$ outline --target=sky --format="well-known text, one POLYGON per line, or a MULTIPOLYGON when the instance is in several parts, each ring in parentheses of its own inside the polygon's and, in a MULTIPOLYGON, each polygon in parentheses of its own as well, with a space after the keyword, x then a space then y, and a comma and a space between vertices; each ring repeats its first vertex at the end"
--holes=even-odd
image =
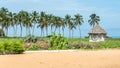
MULTIPOLYGON (((92 27, 89 26, 88 21, 90 19, 89 16, 93 13, 98 14, 96 15, 100 16, 100 21, 99 23, 102 28, 106 31, 108 36, 113 37, 120 37, 120 0, 0 0, 0 8, 3 7, 9 8, 8 9, 9 11, 16 12, 16 13, 22 10, 24 10, 30 12, 35 11, 39 12, 43 11, 49 14, 52 14, 58 16, 63 17, 67 14, 69 14, 73 17, 74 15, 78 13, 82 15, 84 19, 84 23, 81 27, 82 33, 83 38, 84 36, 88 36, 88 33, 89 31, 92 27)), ((74 36, 77 37, 79 36, 79 33, 77 29, 75 30, 74 31, 74 36)), ((37 27, 36 30, 35 34, 38 36, 39 36, 40 32, 38 31, 37 27)), ((65 32, 65 36, 69 35, 68 34, 68 29, 66 29, 65 32)), ((9 36, 11 36, 14 34, 11 32, 9 32, 9 36)), ((9 29, 12 30, 12 28, 9 29)))

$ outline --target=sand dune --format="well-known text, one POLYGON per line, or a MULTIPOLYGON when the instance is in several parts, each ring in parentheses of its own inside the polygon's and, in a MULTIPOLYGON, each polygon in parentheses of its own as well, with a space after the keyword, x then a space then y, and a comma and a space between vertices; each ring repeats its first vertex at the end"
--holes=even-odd
POLYGON ((96 50, 92 51, 86 50, 77 50, 73 51, 75 50, 69 51, 47 51, 31 52, 26 52, 25 54, 15 55, 0 55, 0 68, 120 68, 120 50, 118 49, 115 49, 111 50, 96 50))

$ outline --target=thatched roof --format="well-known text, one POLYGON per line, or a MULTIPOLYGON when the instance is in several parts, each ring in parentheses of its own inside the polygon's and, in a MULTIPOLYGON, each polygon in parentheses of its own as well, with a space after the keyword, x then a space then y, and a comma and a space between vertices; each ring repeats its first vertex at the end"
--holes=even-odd
POLYGON ((97 24, 96 26, 92 28, 89 32, 89 34, 106 34, 105 30, 103 29, 97 24))

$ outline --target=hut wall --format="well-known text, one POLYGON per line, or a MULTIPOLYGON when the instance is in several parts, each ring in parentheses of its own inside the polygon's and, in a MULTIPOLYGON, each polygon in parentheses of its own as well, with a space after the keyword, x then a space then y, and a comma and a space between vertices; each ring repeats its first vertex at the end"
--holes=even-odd
POLYGON ((89 36, 89 40, 90 42, 94 42, 105 41, 105 35, 99 34, 90 34, 89 36))

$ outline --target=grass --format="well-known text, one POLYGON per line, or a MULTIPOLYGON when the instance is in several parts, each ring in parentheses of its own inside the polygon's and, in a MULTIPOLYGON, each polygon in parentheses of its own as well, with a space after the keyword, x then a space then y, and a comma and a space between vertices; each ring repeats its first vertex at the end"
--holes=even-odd
MULTIPOLYGON (((68 42, 69 47, 64 49, 112 49, 110 48, 114 49, 112 48, 118 48, 119 50, 120 46, 120 38, 107 38, 105 42, 89 42, 89 38, 81 38, 83 39, 77 38, 66 38, 68 42)), ((21 37, 7 37, 9 38, 5 37, 7 38, 0 38, 0 42, 7 41, 21 41, 22 43, 22 39, 25 37, 19 38, 21 37)), ((37 37, 39 42, 39 40, 45 40, 50 41, 50 38, 49 37, 45 37, 43 38, 37 37)))

